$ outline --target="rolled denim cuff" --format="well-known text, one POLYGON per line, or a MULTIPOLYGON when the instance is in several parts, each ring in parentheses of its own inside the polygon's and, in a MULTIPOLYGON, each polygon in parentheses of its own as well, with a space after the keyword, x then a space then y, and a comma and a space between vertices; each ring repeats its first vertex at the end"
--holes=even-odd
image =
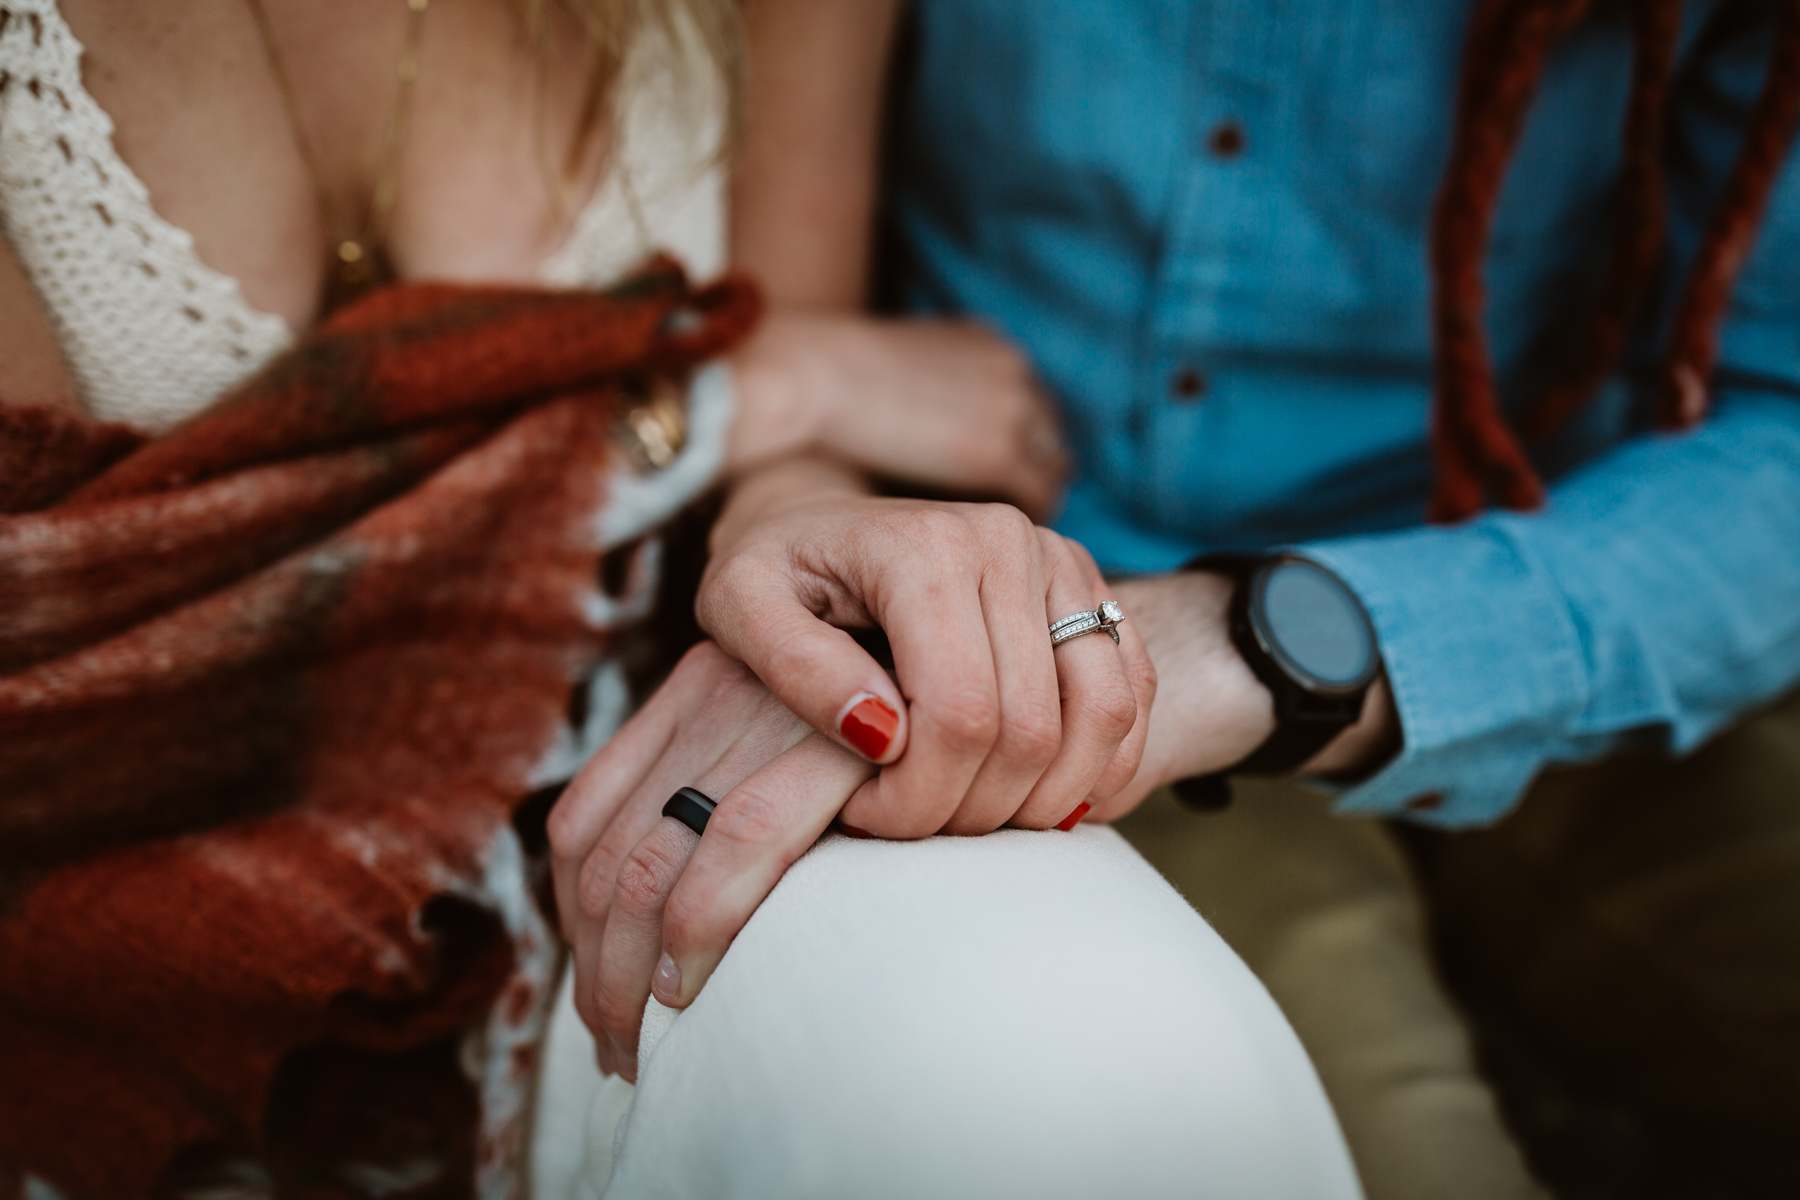
POLYGON ((1332 786, 1340 813, 1398 815, 1445 828, 1492 823, 1511 809, 1543 764, 1565 725, 1588 701, 1589 681, 1570 608, 1556 583, 1503 516, 1453 528, 1417 528, 1397 533, 1302 545, 1291 549, 1335 571, 1361 598, 1374 624, 1404 742, 1399 753, 1376 773, 1353 784, 1332 786))

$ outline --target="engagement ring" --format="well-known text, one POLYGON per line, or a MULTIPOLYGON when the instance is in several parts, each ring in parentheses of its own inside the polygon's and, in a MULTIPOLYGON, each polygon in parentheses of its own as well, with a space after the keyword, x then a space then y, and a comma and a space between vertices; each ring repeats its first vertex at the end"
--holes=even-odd
POLYGON ((1059 619, 1048 626, 1053 647, 1086 634, 1103 631, 1117 644, 1120 640, 1117 628, 1126 618, 1120 605, 1115 600, 1104 600, 1093 610, 1082 610, 1059 619))

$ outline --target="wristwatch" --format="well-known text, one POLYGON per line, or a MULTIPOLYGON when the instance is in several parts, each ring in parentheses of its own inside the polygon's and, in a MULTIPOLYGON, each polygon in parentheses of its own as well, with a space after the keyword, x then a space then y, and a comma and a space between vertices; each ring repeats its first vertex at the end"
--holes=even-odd
POLYGON ((1182 781, 1174 788, 1179 797, 1194 807, 1217 808, 1229 802, 1228 775, 1282 775, 1296 770, 1360 718, 1366 695, 1382 671, 1375 630, 1361 601, 1345 582, 1324 566, 1298 555, 1208 556, 1189 565, 1226 574, 1236 580, 1228 612, 1229 635, 1236 650, 1272 696, 1277 726, 1265 741, 1233 767, 1215 774, 1182 781))

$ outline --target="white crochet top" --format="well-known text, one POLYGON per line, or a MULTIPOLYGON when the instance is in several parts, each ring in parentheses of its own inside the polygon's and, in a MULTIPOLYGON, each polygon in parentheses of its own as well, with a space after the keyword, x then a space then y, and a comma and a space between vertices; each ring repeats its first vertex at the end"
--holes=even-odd
MULTIPOLYGON (((289 345, 295 334, 283 318, 250 306, 235 280, 200 261, 189 233, 159 218, 147 189, 115 151, 112 122, 83 86, 82 48, 52 0, 0 0, 0 227, 44 303, 82 398, 92 414, 158 433, 192 414, 289 345)), ((614 171, 575 220, 565 244, 539 266, 540 281, 557 285, 599 285, 612 281, 657 245, 673 249, 698 273, 716 270, 722 258, 722 189, 717 172, 700 169, 705 123, 693 121, 695 104, 672 95, 666 48, 657 55, 639 54, 625 78, 624 169, 614 171)))

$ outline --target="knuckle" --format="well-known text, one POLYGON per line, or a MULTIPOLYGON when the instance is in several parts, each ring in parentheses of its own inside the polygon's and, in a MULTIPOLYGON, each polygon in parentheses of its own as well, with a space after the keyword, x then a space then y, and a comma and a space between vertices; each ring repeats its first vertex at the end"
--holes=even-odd
POLYGON ((747 603, 755 591, 755 584, 762 574, 762 568, 754 559, 738 553, 716 559, 705 573, 696 600, 696 614, 703 627, 710 629, 720 616, 747 603))
POLYGON ((1159 676, 1153 661, 1148 654, 1139 654, 1131 657, 1126 664, 1126 672, 1128 681, 1139 701, 1140 707, 1148 707, 1155 697, 1159 687, 1159 676))
POLYGON ((1046 565, 1053 569, 1065 569, 1073 563, 1067 540, 1052 530, 1040 527, 1036 529, 1039 552, 1046 565))
POLYGON ((962 798, 941 787, 907 785, 898 775, 877 776, 875 790, 865 798, 858 798, 846 809, 845 818, 859 829, 877 837, 898 840, 911 840, 931 836, 943 828, 960 806, 962 798))
POLYGON ((678 886, 667 902, 664 910, 663 925, 664 939, 667 945, 677 950, 684 951, 711 944, 710 935, 717 923, 711 905, 694 888, 678 886))
POLYGON ((749 666, 733 660, 727 667, 721 667, 716 674, 710 703, 688 716, 690 722, 696 718, 704 719, 707 713, 729 710, 733 712, 754 711, 769 694, 749 666))
POLYGON ((1076 568, 1097 581, 1103 578, 1093 557, 1084 545, 1073 539, 1061 536, 1061 541, 1069 560, 1076 568))
POLYGON ((992 748, 999 734, 999 717, 993 697, 982 692, 967 692, 947 697, 933 709, 926 709, 931 727, 943 744, 955 752, 981 752, 992 748))
POLYGON ((754 786, 741 785, 729 794, 708 823, 708 831, 727 841, 740 845, 766 845, 779 839, 783 829, 784 807, 779 798, 754 786))
POLYGON ((1136 776, 1141 766, 1145 747, 1142 739, 1134 739, 1118 749, 1109 770, 1105 774, 1103 796, 1110 796, 1122 789, 1136 776))
POLYGON ((1061 748, 1062 736, 1060 715, 1050 707, 1035 707, 1016 714, 1007 714, 994 750, 1008 761, 1039 769, 1054 761, 1061 748))
POLYGON ((572 798, 573 788, 566 790, 552 808, 546 820, 546 832, 553 859, 568 862, 581 852, 581 837, 584 831, 577 805, 572 798))
POLYGON ((1104 583, 1104 577, 1090 551, 1081 543, 1064 537, 1063 541, 1071 556, 1073 562, 1084 572, 1097 583, 1104 583))
POLYGON ((945 814, 914 806, 900 806, 876 820, 865 822, 863 826, 867 831, 881 837, 896 840, 917 840, 932 836, 945 826, 945 814))
POLYGON ((1083 714, 1091 725, 1106 736, 1121 740, 1129 731, 1135 722, 1137 714, 1137 701, 1131 690, 1122 680, 1095 689, 1083 700, 1083 714))
POLYGON ((912 518, 915 536, 936 554, 947 552, 964 553, 972 547, 973 538, 969 520, 960 512, 947 506, 933 506, 916 511, 912 518))
POLYGON ((1138 764, 1135 756, 1122 753, 1110 761, 1090 790, 1089 801, 1097 805, 1114 797, 1128 785, 1137 772, 1138 764))
MULTIPOLYGON (((1035 535, 1036 527, 1029 517, 1017 507, 1011 504, 994 502, 978 506, 976 518, 980 523, 986 536, 995 542, 1009 546, 1029 543, 1035 535)), ((1012 457, 1002 449, 997 456, 1000 461, 1009 462, 1012 457)))
POLYGON ((716 721, 721 712, 732 711, 761 695, 762 691, 754 674, 745 664, 711 642, 704 642, 685 653, 664 689, 685 673, 690 695, 696 697, 693 707, 676 718, 677 727, 689 730, 695 721, 709 715, 716 721))
POLYGON ((965 813, 960 811, 943 825, 942 833, 956 836, 981 836, 1001 828, 1004 823, 1004 818, 999 819, 983 813, 965 813))
POLYGON ((696 643, 683 653, 675 668, 674 673, 709 675, 736 665, 736 660, 728 655, 712 640, 703 640, 696 643))
POLYGON ((618 906, 633 913, 646 913, 658 911, 679 874, 679 866, 653 838, 646 838, 626 856, 619 869, 615 890, 618 906))

